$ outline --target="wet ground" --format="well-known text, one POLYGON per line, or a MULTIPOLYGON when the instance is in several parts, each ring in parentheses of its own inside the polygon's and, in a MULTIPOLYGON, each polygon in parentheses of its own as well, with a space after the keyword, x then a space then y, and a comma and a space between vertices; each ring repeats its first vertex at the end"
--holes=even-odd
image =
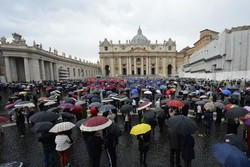
MULTIPOLYGON (((18 134, 16 126, 12 126, 4 129, 5 134, 2 136, 0 136, 0 164, 5 162, 16 161, 23 161, 26 167, 44 167, 43 160, 42 146, 37 140, 39 135, 34 134, 27 128, 25 138, 20 138, 18 134)), ((215 126, 213 122, 212 133, 211 137, 205 137, 199 134, 204 134, 204 127, 203 123, 197 122, 199 129, 194 135, 195 139, 195 150, 196 158, 192 161, 193 167, 215 167, 220 166, 212 155, 211 152, 211 145, 215 143, 222 142, 226 131, 226 125, 227 124, 223 123, 219 126, 215 126)), ((167 136, 167 124, 164 131, 160 134, 159 131, 159 127, 156 127, 155 132, 155 136, 152 136, 152 138, 149 152, 148 153, 147 161, 148 167, 163 167, 170 166, 169 159, 169 146, 167 136)), ((118 159, 117 161, 118 167, 135 167, 140 166, 139 160, 138 143, 136 137, 131 135, 127 132, 123 132, 125 133, 119 139, 119 143, 117 147, 117 155, 118 159)), ((88 159, 87 153, 85 148, 84 141, 79 129, 75 128, 73 131, 73 138, 75 143, 72 146, 70 150, 70 162, 72 167, 86 167, 90 166, 88 159)), ((107 167, 108 165, 107 158, 105 152, 102 152, 101 167, 107 167)), ((133 116, 132 121, 132 125, 136 125, 139 121, 137 116, 133 116)), ((118 125, 123 128, 122 116, 118 116, 118 125)))

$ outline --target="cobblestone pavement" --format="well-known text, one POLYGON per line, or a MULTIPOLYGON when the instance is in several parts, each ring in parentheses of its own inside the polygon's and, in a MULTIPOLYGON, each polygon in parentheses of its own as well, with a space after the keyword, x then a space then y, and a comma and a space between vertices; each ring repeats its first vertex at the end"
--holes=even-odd
MULTIPOLYGON (((0 136, 0 163, 8 162, 16 160, 24 162, 25 166, 30 167, 43 167, 43 160, 42 145, 37 141, 39 134, 35 135, 27 127, 26 135, 24 138, 20 138, 18 134, 16 126, 12 126, 4 129, 5 134, 2 136, 0 136)), ((213 124, 212 129, 212 133, 211 137, 205 137, 199 134, 204 134, 204 127, 203 123, 197 122, 199 129, 194 135, 196 143, 195 147, 195 151, 196 157, 192 162, 194 167, 215 167, 220 166, 212 155, 211 152, 211 145, 215 143, 222 142, 226 131, 225 123, 219 126, 213 124)), ((156 130, 155 136, 152 136, 152 138, 149 152, 148 153, 147 161, 148 167, 154 167, 152 166, 163 167, 170 166, 169 159, 169 148, 167 136, 167 124, 161 135, 159 132, 159 127, 156 127, 155 132, 156 130)), ((138 143, 136 137, 129 134, 128 132, 124 132, 123 136, 119 137, 119 143, 117 147, 117 155, 118 159, 117 161, 118 167, 135 167, 140 166, 139 160, 138 143)), ((72 146, 70 152, 70 162, 72 167, 86 167, 90 166, 82 136, 78 128, 73 129, 73 138, 75 143, 72 146)), ((107 167, 108 164, 105 152, 102 152, 101 167, 107 167)), ((118 116, 118 125, 123 128, 122 116, 118 116)), ((138 120, 137 116, 133 116, 132 121, 132 125, 138 124, 138 120)))

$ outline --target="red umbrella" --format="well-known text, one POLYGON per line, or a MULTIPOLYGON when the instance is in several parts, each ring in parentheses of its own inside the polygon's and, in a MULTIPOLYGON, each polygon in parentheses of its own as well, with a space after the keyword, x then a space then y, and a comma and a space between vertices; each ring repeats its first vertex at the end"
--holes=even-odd
POLYGON ((170 107, 184 107, 184 103, 178 100, 171 100, 167 102, 167 105, 170 107))
POLYGON ((42 102, 48 98, 46 97, 41 97, 37 100, 40 102, 42 102))
POLYGON ((0 117, 0 123, 7 122, 9 121, 9 119, 4 117, 0 117))
POLYGON ((49 87, 46 88, 46 91, 50 91, 54 89, 53 88, 49 86, 49 87))
POLYGON ((106 117, 102 116, 97 116, 90 118, 83 123, 80 127, 81 130, 84 131, 92 132, 93 131, 98 131, 106 128, 112 124, 112 121, 106 117))
POLYGON ((84 108, 80 105, 79 105, 75 106, 75 107, 70 109, 71 113, 75 115, 81 113, 83 109, 84 108))
POLYGON ((13 102, 12 104, 8 104, 3 108, 5 109, 9 109, 14 107, 15 105, 13 102))

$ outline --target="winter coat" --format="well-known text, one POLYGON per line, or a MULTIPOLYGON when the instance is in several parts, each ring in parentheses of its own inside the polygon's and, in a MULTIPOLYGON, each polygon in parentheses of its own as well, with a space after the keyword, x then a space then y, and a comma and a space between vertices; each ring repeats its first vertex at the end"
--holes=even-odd
POLYGON ((181 148, 181 135, 178 134, 173 130, 169 128, 169 130, 168 128, 169 132, 168 136, 170 148, 180 150, 181 148))
POLYGON ((138 150, 141 152, 147 152, 149 150, 150 140, 151 136, 150 138, 150 131, 142 135, 138 135, 137 138, 139 142, 139 145, 138 150))
POLYGON ((227 134, 233 133, 237 135, 237 129, 239 125, 239 123, 237 123, 233 120, 235 119, 228 119, 227 128, 227 134))
POLYGON ((24 114, 20 113, 22 112, 17 112, 16 118, 16 122, 17 126, 24 126, 25 124, 25 118, 24 114))
POLYGON ((52 133, 44 133, 46 134, 42 134, 38 139, 38 141, 42 143, 44 149, 45 148, 55 148, 56 144, 55 143, 55 135, 52 133))
POLYGON ((192 135, 187 135, 183 137, 182 140, 181 144, 182 150, 181 149, 182 155, 183 160, 191 160, 195 158, 194 145, 195 147, 195 141, 192 135))
POLYGON ((207 110, 204 114, 204 119, 205 125, 211 125, 213 118, 213 113, 209 111, 211 110, 207 110))
POLYGON ((90 135, 87 140, 87 143, 89 146, 90 155, 92 156, 96 156, 101 154, 102 153, 102 149, 103 139, 100 137, 94 135, 90 135))

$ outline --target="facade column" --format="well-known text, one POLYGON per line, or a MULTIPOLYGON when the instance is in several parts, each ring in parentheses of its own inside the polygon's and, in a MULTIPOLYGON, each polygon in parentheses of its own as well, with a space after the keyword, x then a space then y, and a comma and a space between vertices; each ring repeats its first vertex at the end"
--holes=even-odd
POLYGON ((111 77, 114 77, 114 69, 115 71, 114 67, 113 58, 112 56, 110 59, 110 71, 111 77))
POLYGON ((148 67, 149 71, 148 75, 149 75, 153 74, 151 72, 151 57, 149 57, 148 62, 149 62, 148 67))
POLYGON ((121 62, 122 58, 121 56, 118 60, 119 60, 119 75, 123 75, 122 70, 122 60, 121 62))
POLYGON ((129 71, 128 75, 131 75, 132 73, 132 68, 131 57, 129 57, 129 71))
POLYGON ((12 82, 11 70, 10 72, 11 68, 10 67, 9 57, 5 57, 4 60, 5 58, 5 68, 6 78, 6 82, 12 82))
POLYGON ((158 59, 156 55, 155 59, 156 57, 156 63, 155 74, 158 75, 158 59))
POLYGON ((144 64, 144 59, 145 58, 141 57, 141 75, 144 75, 144 68, 143 70, 144 65, 143 62, 144 64))
POLYGON ((25 75, 25 79, 28 83, 30 80, 30 75, 29 62, 28 58, 24 58, 24 67, 25 75))
POLYGON ((173 65, 172 69, 173 67, 172 71, 172 75, 173 77, 176 73, 176 58, 173 58, 172 61, 173 65))
POLYGON ((166 76, 166 68, 167 70, 166 61, 166 57, 163 57, 163 75, 166 76))
POLYGON ((45 75, 45 69, 44 62, 45 61, 41 60, 41 75, 42 73, 41 77, 42 75, 42 80, 46 80, 46 75, 45 77, 46 73, 45 75))
POLYGON ((126 69, 127 73, 126 71, 127 76, 129 73, 129 58, 127 56, 126 60, 126 64, 127 70, 126 69))
POLYGON ((146 75, 150 74, 149 73, 148 61, 148 57, 146 57, 146 75))
POLYGON ((136 68, 136 57, 134 57, 134 75, 138 74, 137 73, 136 68))
POLYGON ((50 79, 53 80, 54 80, 54 76, 53 69, 52 62, 48 63, 50 64, 50 79))

